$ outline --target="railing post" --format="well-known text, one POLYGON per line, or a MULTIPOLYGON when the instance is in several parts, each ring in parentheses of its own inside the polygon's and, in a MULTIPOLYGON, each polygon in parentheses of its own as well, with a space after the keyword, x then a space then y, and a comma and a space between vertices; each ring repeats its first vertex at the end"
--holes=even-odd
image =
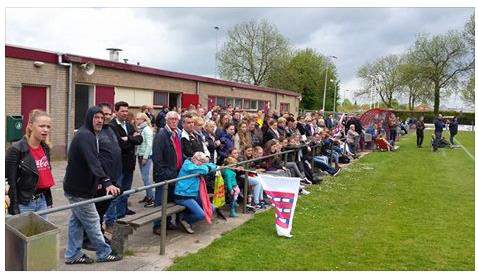
POLYGON ((167 218, 167 209, 168 191, 169 183, 168 185, 167 183, 163 185, 162 190, 162 198, 161 205, 162 209, 161 218, 161 225, 160 229, 161 233, 160 240, 160 255, 165 255, 166 241, 167 218))
POLYGON ((248 178, 248 172, 245 172, 244 190, 244 200, 243 209, 243 213, 246 214, 247 210, 248 192, 249 181, 248 178))

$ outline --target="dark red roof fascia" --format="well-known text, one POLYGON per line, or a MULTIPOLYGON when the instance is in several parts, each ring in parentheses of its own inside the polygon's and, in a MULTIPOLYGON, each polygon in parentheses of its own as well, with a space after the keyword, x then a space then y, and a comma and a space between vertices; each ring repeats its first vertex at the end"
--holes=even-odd
POLYGON ((234 82, 199 76, 187 74, 168 71, 159 69, 112 61, 101 59, 80 56, 68 54, 64 54, 63 57, 64 62, 87 63, 89 62, 99 66, 116 69, 155 75, 172 78, 189 80, 226 86, 251 90, 268 92, 269 93, 276 93, 294 96, 298 96, 300 94, 290 91, 276 90, 271 88, 255 86, 253 85, 234 82))
POLYGON ((47 52, 35 50, 16 47, 6 45, 5 48, 5 57, 15 58, 27 60, 37 61, 41 61, 43 62, 56 64, 58 61, 58 57, 56 53, 47 52))

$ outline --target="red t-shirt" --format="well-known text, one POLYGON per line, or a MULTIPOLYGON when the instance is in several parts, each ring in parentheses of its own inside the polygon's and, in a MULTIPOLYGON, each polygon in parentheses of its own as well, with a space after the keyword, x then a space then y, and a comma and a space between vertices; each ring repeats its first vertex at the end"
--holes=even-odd
POLYGON ((39 176, 38 182, 36 188, 38 190, 48 189, 54 185, 54 180, 51 171, 50 165, 47 157, 42 147, 43 146, 39 146, 35 149, 30 146, 30 153, 35 161, 39 176))

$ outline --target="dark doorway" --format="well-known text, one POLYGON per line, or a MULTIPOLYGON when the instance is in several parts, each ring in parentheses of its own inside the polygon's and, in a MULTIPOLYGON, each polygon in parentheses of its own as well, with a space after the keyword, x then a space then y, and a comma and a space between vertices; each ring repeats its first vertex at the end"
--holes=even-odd
POLYGON ((179 107, 179 95, 181 94, 175 93, 169 93, 169 106, 172 110, 173 107, 179 107))
POLYGON ((75 107, 74 128, 76 129, 80 128, 83 124, 87 109, 94 104, 93 90, 92 86, 77 84, 75 87, 75 107))

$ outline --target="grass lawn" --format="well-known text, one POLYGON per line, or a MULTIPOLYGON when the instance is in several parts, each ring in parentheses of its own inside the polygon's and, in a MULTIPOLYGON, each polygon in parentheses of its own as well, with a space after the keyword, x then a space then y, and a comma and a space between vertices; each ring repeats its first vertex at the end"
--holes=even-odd
MULTIPOLYGON (((275 232, 273 210, 259 214, 242 226, 228 233, 197 253, 176 260, 169 270, 474 270, 474 161, 461 149, 441 149, 433 154, 430 148, 430 134, 425 137, 425 148, 419 149, 415 148, 415 133, 400 139, 398 152, 368 154, 334 178, 330 177, 322 184, 311 188, 312 193, 300 199, 296 209, 291 239, 279 238, 275 232)), ((456 138, 474 155, 474 133, 460 132, 456 138)))

